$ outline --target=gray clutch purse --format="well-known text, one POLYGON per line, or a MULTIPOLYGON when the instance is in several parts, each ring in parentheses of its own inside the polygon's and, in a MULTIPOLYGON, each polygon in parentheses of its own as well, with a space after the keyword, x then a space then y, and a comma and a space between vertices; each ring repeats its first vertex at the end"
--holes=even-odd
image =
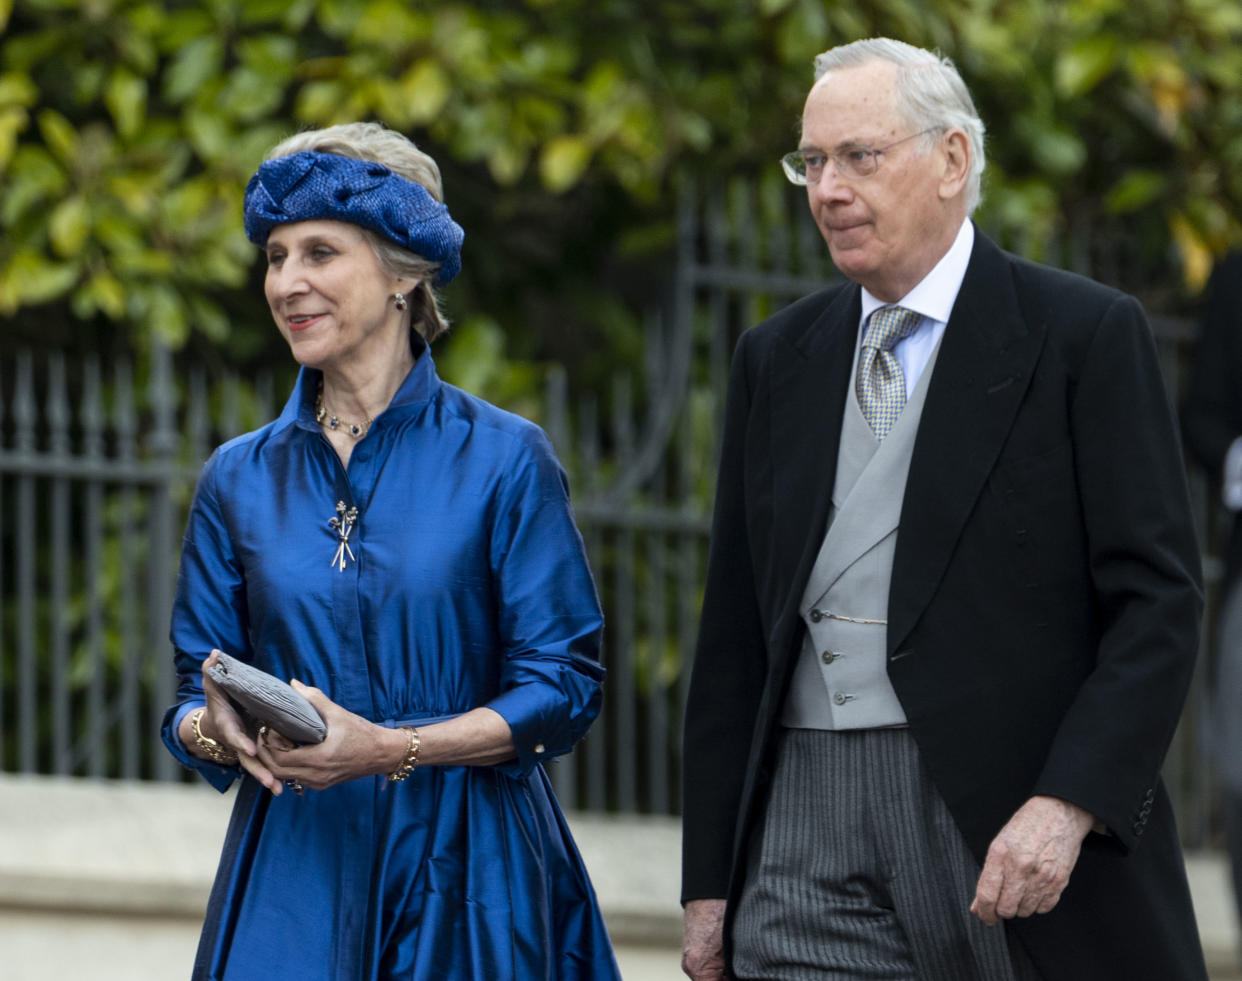
POLYGON ((268 673, 220 652, 217 664, 207 668, 207 675, 224 690, 239 711, 256 730, 260 725, 265 725, 298 744, 321 743, 326 735, 326 724, 310 702, 285 682, 268 673))

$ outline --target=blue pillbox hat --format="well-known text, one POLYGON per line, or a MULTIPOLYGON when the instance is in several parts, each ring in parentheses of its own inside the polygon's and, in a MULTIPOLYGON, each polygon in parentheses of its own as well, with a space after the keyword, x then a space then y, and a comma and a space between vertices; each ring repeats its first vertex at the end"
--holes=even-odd
POLYGON ((265 161, 248 183, 244 201, 244 225, 248 239, 263 248, 273 227, 281 224, 320 219, 350 222, 373 231, 432 262, 440 263, 433 285, 444 286, 460 272, 463 229, 450 217, 447 207, 433 197, 423 186, 400 176, 382 164, 329 153, 303 151, 265 161))

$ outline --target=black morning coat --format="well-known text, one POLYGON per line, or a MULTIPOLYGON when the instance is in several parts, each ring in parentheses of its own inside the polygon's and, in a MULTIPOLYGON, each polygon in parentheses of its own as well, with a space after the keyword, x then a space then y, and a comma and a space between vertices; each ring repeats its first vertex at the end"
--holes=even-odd
MULTIPOLYGON (((1060 904, 1050 913, 1012 922, 1032 958, 1048 981, 1204 981, 1206 974, 1170 802, 1158 773, 1182 709, 1198 646, 1202 601, 1199 558, 1180 450, 1149 327, 1137 300, 1088 280, 1009 256, 977 231, 972 256, 935 363, 909 472, 893 567, 888 616, 888 672, 932 778, 978 860, 1012 813, 1033 794, 1052 794, 1082 806, 1104 822, 1109 834, 1089 834, 1060 904)), ((803 298, 742 335, 732 366, 707 584, 686 718, 683 899, 738 897, 751 832, 762 813, 773 766, 773 737, 803 632, 797 606, 825 531, 860 310, 860 287, 844 282, 803 298)))

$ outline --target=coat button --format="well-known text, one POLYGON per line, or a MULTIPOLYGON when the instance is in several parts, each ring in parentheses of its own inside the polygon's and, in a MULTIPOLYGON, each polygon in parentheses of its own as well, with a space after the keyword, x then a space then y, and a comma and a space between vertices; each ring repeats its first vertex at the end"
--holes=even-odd
POLYGON ((825 665, 829 665, 833 663, 839 655, 835 652, 827 650, 821 653, 821 659, 825 665))
POLYGON ((838 692, 833 695, 833 700, 837 706, 843 705, 855 696, 842 692, 838 692))
POLYGON ((809 615, 812 622, 820 622, 823 618, 823 613, 817 609, 812 609, 809 615))

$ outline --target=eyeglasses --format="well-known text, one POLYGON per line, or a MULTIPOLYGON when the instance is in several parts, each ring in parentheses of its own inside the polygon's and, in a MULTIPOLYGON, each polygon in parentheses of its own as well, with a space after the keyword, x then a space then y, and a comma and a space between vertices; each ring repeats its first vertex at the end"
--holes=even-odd
POLYGON ((818 183, 829 161, 833 163, 839 175, 847 178, 858 179, 869 177, 876 172, 880 155, 904 143, 942 128, 932 127, 880 148, 873 148, 861 145, 849 145, 832 154, 816 149, 797 150, 787 154, 780 161, 786 177, 794 184, 802 186, 818 183))

